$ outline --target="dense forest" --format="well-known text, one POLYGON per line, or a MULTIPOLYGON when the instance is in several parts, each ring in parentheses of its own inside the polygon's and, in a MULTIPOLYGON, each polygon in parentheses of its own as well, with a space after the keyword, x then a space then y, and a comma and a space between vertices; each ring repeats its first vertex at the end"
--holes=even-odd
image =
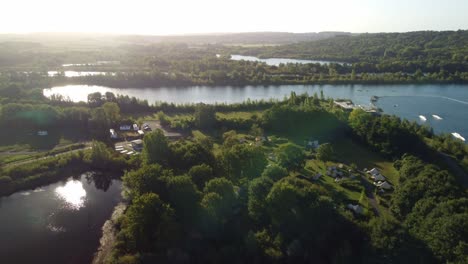
POLYGON ((238 51, 246 54, 269 58, 273 57, 286 58, 319 59, 352 63, 356 71, 363 72, 402 72, 413 73, 420 69, 423 73, 432 72, 437 72, 442 69, 449 72, 466 72, 468 68, 468 31, 464 30, 457 31, 445 31, 441 32, 427 31, 403 33, 389 33, 361 34, 354 36, 339 36, 322 40, 270 47, 254 48, 248 48, 238 51))
POLYGON ((12 41, 0 42, 0 70, 3 76, 14 78, 44 78, 38 84, 56 85, 65 84, 90 84, 117 87, 150 87, 173 86, 208 85, 291 84, 354 83, 432 83, 436 82, 453 83, 463 83, 467 82, 468 39, 466 30, 455 32, 425 32, 370 34, 362 34, 355 36, 337 36, 315 41, 273 46, 264 46, 258 47, 215 44, 198 44, 178 42, 119 42, 103 43, 89 46, 79 42, 67 46, 59 41, 54 47, 39 42, 25 41, 12 41), (265 57, 278 57, 312 59, 322 59, 347 63, 321 64, 317 63, 268 65, 264 63, 249 61, 235 61, 230 59, 231 54, 247 54, 265 57), (64 71, 102 72, 98 75, 75 77, 67 77, 64 71), (49 76, 48 71, 58 71, 54 76, 49 76))
MULTIPOLYGON (((297 96, 292 94, 288 101, 273 106, 265 111, 260 119, 252 119, 252 126, 246 133, 243 129, 224 132, 220 137, 196 137, 190 140, 171 142, 159 131, 146 135, 141 168, 126 173, 123 179, 127 188, 126 193, 131 202, 124 216, 118 224, 120 230, 112 262, 121 263, 179 262, 184 263, 239 263, 244 262, 267 263, 440 263, 464 263, 466 259, 466 237, 467 217, 465 191, 452 174, 433 165, 435 146, 426 146, 427 152, 420 151, 426 137, 436 137, 428 130, 389 116, 374 116, 358 111, 353 112, 348 116, 317 97, 297 96), (393 194, 379 194, 388 206, 386 215, 352 213, 344 206, 351 200, 342 197, 333 189, 312 177, 317 171, 304 169, 313 159, 312 164, 332 164, 340 161, 333 149, 340 146, 324 144, 316 150, 308 150, 293 142, 276 137, 284 136, 290 139, 298 134, 287 124, 295 124, 295 130, 305 131, 316 136, 327 135, 328 140, 350 136, 363 137, 361 127, 368 126, 367 122, 375 122, 374 126, 380 133, 378 138, 366 137, 362 138, 364 144, 375 148, 384 155, 399 157, 394 166, 400 176, 393 194), (261 144, 246 144, 258 135, 270 135, 268 140, 261 144), (321 132, 312 124, 328 124, 321 132), (430 230, 437 225, 440 233, 435 234, 430 230), (271 158, 271 149, 277 158, 271 158), (299 125, 297 120, 302 120, 304 125, 299 125)), ((200 129, 209 135, 223 126, 223 122, 215 117, 215 108, 201 105, 195 110, 192 129, 200 129)), ((359 180, 346 179, 341 185, 346 189, 364 191, 359 180)), ((466 156, 466 147, 460 143, 456 148, 466 156)))

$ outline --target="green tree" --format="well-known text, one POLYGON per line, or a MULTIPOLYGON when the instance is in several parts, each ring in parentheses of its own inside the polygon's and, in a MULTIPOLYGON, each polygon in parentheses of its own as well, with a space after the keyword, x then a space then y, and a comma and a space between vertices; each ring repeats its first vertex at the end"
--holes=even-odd
POLYGON ((173 177, 172 172, 168 170, 164 170, 161 165, 155 164, 147 165, 145 164, 137 170, 127 171, 123 177, 124 189, 124 195, 131 199, 140 195, 144 193, 152 192, 156 193, 163 194, 167 193, 165 186, 166 185, 165 178, 168 177, 173 177))
POLYGON ((84 158, 86 162, 90 163, 93 167, 101 169, 108 169, 109 164, 112 158, 112 154, 110 149, 103 143, 98 141, 93 141, 91 145, 91 150, 86 152, 84 158))
POLYGON ((272 187, 274 183, 270 178, 264 177, 260 177, 253 180, 249 183, 248 194, 248 212, 250 217, 259 223, 265 225, 268 218, 268 214, 266 206, 266 198, 272 187))
POLYGON ((195 119, 195 126, 201 129, 209 129, 213 128, 216 122, 216 114, 215 110, 212 106, 203 104, 198 104, 195 109, 195 115, 194 113, 195 119))
POLYGON ((282 145, 277 149, 278 164, 281 166, 287 169, 294 170, 299 170, 303 168, 305 164, 305 159, 306 157, 301 147, 291 143, 286 143, 288 144, 282 145))
POLYGON ((250 146, 245 144, 237 144, 229 148, 224 148, 222 155, 222 163, 227 174, 231 179, 235 181, 240 179, 246 177, 250 179, 260 176, 267 164, 267 160, 263 150, 261 147, 254 146, 250 146))
POLYGON ((188 175, 192 178, 193 182, 197 185, 199 189, 203 189, 205 185, 205 183, 214 178, 213 170, 210 166, 205 164, 200 164, 202 165, 198 165, 194 166, 189 170, 188 175))
POLYGON ((143 155, 147 164, 159 163, 160 164, 165 165, 168 163, 168 159, 171 155, 169 146, 168 141, 161 129, 157 129, 150 133, 145 134, 144 141, 143 155))
POLYGON ((120 121, 120 109, 117 103, 113 102, 107 102, 102 105, 103 110, 104 110, 107 121, 109 124, 113 125, 120 121))
POLYGON ((169 205, 163 203, 163 202, 156 193, 147 193, 135 198, 127 210, 123 223, 122 228, 129 241, 129 244, 134 245, 134 249, 144 252, 148 252, 160 249, 164 249, 174 238, 175 233, 173 228, 174 218, 174 212, 169 205))
POLYGON ((92 106, 92 107, 101 106, 103 102, 102 98, 103 98, 101 93, 100 92, 96 92, 94 93, 88 94, 87 98, 88 100, 88 104, 92 106))
POLYGON ((324 143, 326 144, 321 144, 317 149, 317 159, 324 161, 328 161, 333 160, 334 156, 334 151, 332 145, 329 143, 324 143))
POLYGON ((264 133, 262 128, 257 124, 253 124, 251 127, 250 132, 250 134, 256 137, 260 137, 263 136, 263 132, 264 133))
POLYGON ((170 177, 166 178, 166 187, 168 198, 168 202, 170 203, 171 207, 175 209, 176 214, 181 221, 185 226, 189 226, 195 221, 195 217, 197 210, 199 199, 200 201, 201 194, 189 176, 178 176, 174 177, 170 177))
POLYGON ((277 181, 285 177, 289 174, 287 170, 284 168, 278 165, 274 164, 270 164, 270 165, 266 167, 261 176, 264 177, 266 177, 272 179, 273 181, 277 181))

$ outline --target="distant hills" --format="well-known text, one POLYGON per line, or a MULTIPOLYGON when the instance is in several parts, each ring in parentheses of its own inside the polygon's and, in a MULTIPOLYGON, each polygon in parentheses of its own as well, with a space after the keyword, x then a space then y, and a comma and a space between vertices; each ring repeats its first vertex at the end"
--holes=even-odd
POLYGON ((419 63, 423 61, 434 64, 439 64, 442 62, 460 63, 464 65, 468 63, 468 30, 459 30, 457 31, 421 31, 401 33, 365 33, 351 36, 347 35, 339 35, 315 41, 306 41, 271 47, 263 47, 244 49, 243 54, 252 55, 268 58, 270 57, 312 59, 323 59, 336 61, 353 62, 369 62, 373 63, 385 61, 390 62, 413 61, 419 63))
POLYGON ((0 34, 0 42, 33 42, 48 45, 60 46, 70 44, 74 46, 108 46, 126 44, 151 44, 164 42, 196 44, 215 44, 238 45, 276 45, 321 40, 338 36, 349 36, 357 34, 346 32, 291 33, 285 32, 251 32, 249 33, 220 33, 204 34, 182 35, 126 35, 106 34, 84 33, 42 33, 20 34, 0 34))
POLYGON ((356 35, 348 32, 330 32, 308 33, 269 32, 253 32, 249 33, 219 33, 211 34, 189 35, 159 36, 122 36, 121 39, 130 42, 179 42, 201 44, 261 44, 267 45, 282 44, 288 44, 309 41, 313 41, 325 39, 338 36, 349 36, 356 35))

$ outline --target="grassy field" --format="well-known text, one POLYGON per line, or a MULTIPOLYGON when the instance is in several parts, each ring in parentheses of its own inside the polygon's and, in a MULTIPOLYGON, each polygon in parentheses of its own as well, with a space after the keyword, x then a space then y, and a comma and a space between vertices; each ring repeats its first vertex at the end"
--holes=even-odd
POLYGON ((370 169, 375 167, 380 170, 382 174, 388 179, 388 181, 394 185, 398 185, 399 174, 393 166, 393 162, 383 157, 379 154, 371 151, 364 147, 354 142, 350 139, 341 139, 333 142, 333 146, 338 159, 344 163, 350 164, 353 163, 357 165, 360 170, 365 168, 370 169))
POLYGON ((326 189, 330 190, 334 190, 335 194, 339 194, 338 196, 342 199, 348 200, 352 200, 357 202, 359 200, 361 191, 354 191, 343 187, 334 181, 336 180, 331 177, 326 175, 327 167, 332 166, 338 166, 338 164, 333 162, 325 162, 315 159, 307 160, 306 165, 304 171, 305 176, 311 177, 317 173, 321 173, 323 176, 319 178, 316 182, 319 184, 323 185, 326 189))
POLYGON ((234 119, 250 119, 254 116, 258 116, 256 117, 258 118, 262 117, 263 112, 261 111, 252 111, 250 112, 217 112, 216 114, 217 118, 234 119))

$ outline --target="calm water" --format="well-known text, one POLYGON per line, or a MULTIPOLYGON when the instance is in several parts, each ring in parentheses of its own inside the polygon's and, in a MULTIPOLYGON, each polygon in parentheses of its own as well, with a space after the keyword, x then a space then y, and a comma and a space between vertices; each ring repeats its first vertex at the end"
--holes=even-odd
POLYGON ((90 263, 94 253, 98 249, 101 229, 105 221, 111 216, 113 209, 121 199, 121 182, 102 176, 84 174, 80 176, 30 191, 19 192, 7 197, 0 198, 0 263, 90 263))
MULTIPOLYGON (((116 74, 112 72, 104 72, 86 71, 64 71, 64 76, 67 77, 79 77, 86 76, 105 75, 107 74, 114 75, 116 74)), ((48 71, 48 76, 51 77, 58 75, 60 73, 57 71, 48 71)))
POLYGON ((151 103, 158 101, 177 103, 196 103, 200 102, 209 103, 235 103, 242 102, 248 99, 255 100, 282 99, 293 91, 298 94, 307 93, 311 95, 323 91, 324 95, 335 99, 344 98, 353 100, 356 104, 369 105, 371 96, 381 96, 376 105, 383 109, 385 113, 393 114, 412 121, 421 122, 418 115, 423 115, 428 119, 424 123, 433 127, 436 132, 444 132, 448 133, 457 132, 468 139, 468 124, 466 117, 468 113, 468 85, 444 85, 434 84, 432 85, 289 85, 271 86, 219 87, 197 86, 181 88, 142 88, 120 89, 98 86, 90 86, 76 85, 56 87, 44 90, 44 95, 60 94, 74 101, 87 101, 87 94, 98 91, 104 93, 108 91, 117 94, 132 96, 147 100, 151 103), (443 120, 437 120, 432 117, 433 114, 441 116, 443 120))
POLYGON ((256 61, 265 63, 268 65, 277 66, 281 64, 294 63, 304 64, 311 63, 318 63, 323 65, 331 63, 333 63, 344 64, 340 62, 325 61, 321 60, 309 60, 295 59, 277 58, 273 58, 261 59, 253 56, 235 55, 231 55, 231 59, 234 60, 256 61))

